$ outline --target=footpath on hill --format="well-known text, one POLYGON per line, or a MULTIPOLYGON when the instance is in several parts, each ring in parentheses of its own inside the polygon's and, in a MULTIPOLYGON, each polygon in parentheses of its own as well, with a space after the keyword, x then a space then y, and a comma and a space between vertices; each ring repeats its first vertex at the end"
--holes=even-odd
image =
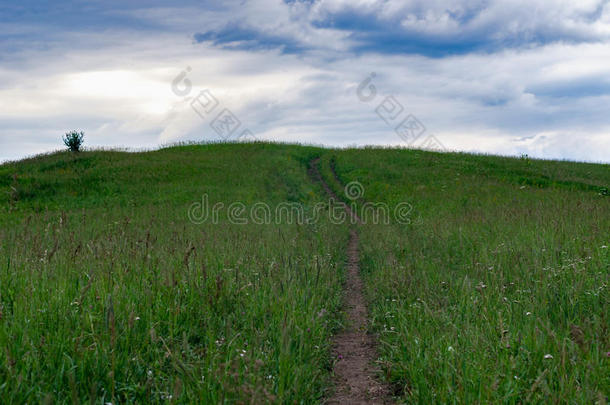
MULTIPOLYGON (((367 333, 367 325, 368 313, 363 291, 363 284, 359 271, 359 238, 357 226, 352 224, 347 249, 347 269, 344 302, 348 323, 344 329, 335 336, 333 344, 333 353, 335 360, 334 371, 334 394, 325 402, 329 404, 384 404, 391 403, 389 388, 376 378, 377 370, 374 364, 377 354, 375 338, 367 333)), ((321 184, 328 196, 341 203, 352 223, 359 224, 360 220, 347 204, 343 204, 321 175, 318 166, 321 159, 317 158, 311 161, 309 170, 312 178, 321 184)))

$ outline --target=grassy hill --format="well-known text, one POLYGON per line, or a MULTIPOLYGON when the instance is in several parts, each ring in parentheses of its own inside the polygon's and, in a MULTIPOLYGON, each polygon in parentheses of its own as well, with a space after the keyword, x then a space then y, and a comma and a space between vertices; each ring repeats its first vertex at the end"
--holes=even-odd
POLYGON ((0 285, 0 397, 7 402, 80 402, 94 397, 98 402, 320 402, 328 393, 333 360, 329 352, 333 334, 344 324, 341 305, 348 226, 329 217, 332 207, 321 186, 308 175, 308 162, 321 156, 321 172, 339 195, 366 215, 366 202, 386 205, 391 213, 387 224, 372 220, 359 225, 362 269, 370 310, 370 330, 377 334, 384 376, 400 399, 412 402, 592 402, 606 400, 610 394, 610 346, 608 288, 610 269, 610 166, 590 164, 389 149, 334 150, 301 146, 260 143, 179 146, 143 153, 93 151, 45 155, 0 166, 0 285), (353 182, 363 193, 355 200, 344 194, 343 185, 353 182), (409 208, 399 222, 392 209, 400 204, 409 208))

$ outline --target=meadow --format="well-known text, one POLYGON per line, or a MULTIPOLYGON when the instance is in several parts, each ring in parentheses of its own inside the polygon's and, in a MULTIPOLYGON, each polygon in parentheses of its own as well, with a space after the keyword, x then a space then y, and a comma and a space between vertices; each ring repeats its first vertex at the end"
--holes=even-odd
MULTIPOLYGON (((608 193, 610 166, 580 163, 400 150, 353 149, 326 155, 326 167, 333 166, 342 184, 358 180, 365 191, 361 201, 386 202, 390 207, 404 201, 413 205, 410 224, 368 225, 361 226, 362 272, 367 286, 372 330, 379 334, 381 358, 387 377, 403 400, 421 403, 606 403, 610 394, 610 347, 608 286, 610 279, 610 200, 608 193)), ((333 177, 329 168, 325 175, 331 182, 333 177)), ((337 191, 342 186, 335 181, 337 191)))
POLYGON ((328 383, 330 364, 329 348, 331 333, 338 325, 346 230, 322 221, 310 226, 294 224, 240 225, 230 223, 223 211, 217 223, 192 224, 187 214, 191 204, 207 192, 211 203, 237 201, 250 205, 261 200, 273 204, 299 200, 310 206, 323 196, 307 176, 306 165, 316 151, 310 148, 292 148, 270 145, 183 146, 146 153, 95 152, 59 153, 1 166, 0 176, 9 195, 1 215, 0 250, 2 265, 0 276, 0 398, 7 403, 133 402, 158 403, 313 402, 321 398, 328 383))
POLYGON ((328 209, 328 196, 308 173, 308 164, 319 156, 322 175, 340 197, 345 184, 357 180, 365 192, 356 205, 380 201, 391 207, 406 201, 413 207, 408 223, 360 224, 360 266, 370 314, 370 331, 378 340, 380 379, 391 385, 396 401, 411 403, 511 403, 538 402, 603 403, 610 395, 610 346, 608 288, 610 269, 610 166, 580 163, 377 148, 336 150, 302 146, 258 143, 186 145, 139 153, 111 151, 58 152, 0 165, 0 301, 0 399, 12 403, 267 403, 320 403, 332 392, 332 338, 345 324, 342 305, 349 224, 336 224, 323 214, 313 223, 279 222, 235 224, 222 209, 216 222, 193 223, 188 213, 206 194, 210 204, 240 202, 249 208, 260 202, 272 207, 288 202, 301 205, 309 215, 319 203, 328 209))

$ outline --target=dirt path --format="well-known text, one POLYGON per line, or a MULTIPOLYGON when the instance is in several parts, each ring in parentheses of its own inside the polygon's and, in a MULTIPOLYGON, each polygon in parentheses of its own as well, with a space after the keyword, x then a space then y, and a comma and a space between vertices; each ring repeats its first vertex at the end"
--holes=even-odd
MULTIPOLYGON (((388 387, 376 380, 377 371, 374 362, 377 357, 374 338, 367 333, 367 310, 363 292, 363 285, 359 272, 359 238, 356 226, 352 225, 347 250, 348 262, 344 301, 347 317, 349 323, 343 331, 334 337, 333 351, 336 361, 334 368, 335 391, 332 397, 328 398, 326 404, 384 404, 391 403, 388 387)), ((310 175, 320 183, 327 193, 337 201, 341 201, 323 179, 318 169, 319 159, 315 159, 310 164, 310 175)), ((360 220, 348 205, 343 204, 347 214, 359 224, 360 220)))

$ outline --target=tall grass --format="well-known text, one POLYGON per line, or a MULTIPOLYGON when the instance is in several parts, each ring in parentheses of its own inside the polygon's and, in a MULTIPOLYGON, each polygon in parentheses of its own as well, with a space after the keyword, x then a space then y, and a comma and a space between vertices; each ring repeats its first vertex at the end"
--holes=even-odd
POLYGON ((249 207, 260 201, 272 206, 285 202, 301 203, 307 210, 326 199, 323 190, 307 177, 307 162, 320 155, 322 175, 340 195, 344 183, 357 180, 365 187, 364 201, 412 204, 410 224, 359 225, 361 264, 371 316, 371 330, 378 334, 385 375, 403 401, 416 403, 537 402, 591 403, 608 401, 610 382, 610 341, 608 311, 610 201, 608 197, 610 166, 401 150, 325 150, 316 148, 261 143, 253 144, 187 145, 143 153, 84 151, 78 154, 56 153, 0 166, 0 263, 0 398, 7 403, 57 402, 168 403, 313 403, 322 401, 329 388, 332 363, 329 349, 334 331, 341 326, 340 307, 348 227, 329 223, 325 214, 312 224, 233 225, 222 210, 218 223, 192 224, 187 215, 190 205, 208 194, 210 204, 240 202, 249 207), (335 181, 331 161, 341 181, 335 181))
POLYGON ((360 181, 366 189, 365 199, 393 204, 405 200, 414 206, 412 224, 383 226, 369 224, 361 227, 362 265, 372 312, 372 329, 378 333, 387 377, 405 401, 418 403, 529 402, 593 403, 606 401, 610 393, 610 348, 608 288, 610 269, 610 200, 603 192, 610 182, 610 166, 461 155, 444 155, 415 151, 348 150, 335 152, 336 171, 343 182, 360 181), (530 181, 544 176, 543 184, 530 181))
POLYGON ((318 189, 307 178, 305 164, 317 150, 284 148, 264 145, 186 147, 145 154, 83 152, 77 159, 64 153, 1 167, 4 173, 17 174, 20 197, 5 207, 0 232, 0 397, 6 403, 45 402, 198 402, 202 403, 265 402, 317 402, 325 392, 330 367, 329 348, 331 332, 337 327, 346 235, 342 228, 323 222, 307 224, 232 225, 222 215, 218 223, 191 224, 186 216, 189 204, 208 192, 211 201, 254 203, 260 200, 272 204, 294 198, 306 204, 317 201, 318 189))

